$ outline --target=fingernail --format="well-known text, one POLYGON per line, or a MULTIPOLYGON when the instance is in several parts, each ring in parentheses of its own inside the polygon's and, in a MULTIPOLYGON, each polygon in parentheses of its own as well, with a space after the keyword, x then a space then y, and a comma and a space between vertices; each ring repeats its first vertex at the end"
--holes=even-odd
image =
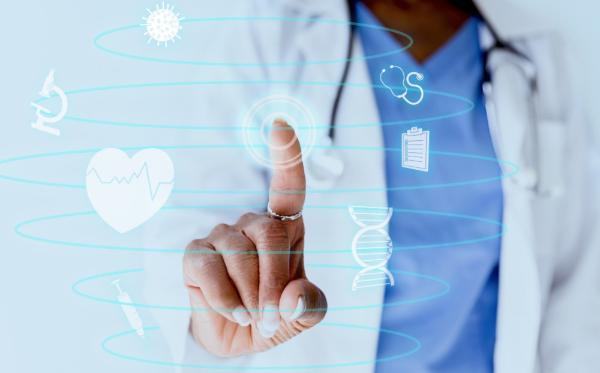
POLYGON ((260 325, 259 330, 262 336, 266 338, 271 338, 276 332, 279 327, 280 321, 279 313, 277 306, 271 305, 267 305, 263 308, 262 319, 260 325))
POLYGON ((294 311, 288 320, 293 321, 299 318, 305 311, 305 305, 303 296, 300 296, 298 299, 297 305, 294 311))
POLYGON ((233 318, 235 319, 238 324, 244 327, 249 325, 251 321, 250 316, 247 311, 243 306, 238 306, 232 313, 233 318))

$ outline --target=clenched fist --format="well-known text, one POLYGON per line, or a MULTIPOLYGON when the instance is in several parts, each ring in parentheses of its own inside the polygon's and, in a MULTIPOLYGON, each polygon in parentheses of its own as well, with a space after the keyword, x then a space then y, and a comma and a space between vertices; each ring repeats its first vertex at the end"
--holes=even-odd
MULTIPOLYGON (((234 225, 218 224, 206 238, 193 240, 188 246, 184 258, 184 280, 189 292, 191 307, 209 310, 198 310, 192 313, 191 330, 194 339, 208 351, 218 356, 229 357, 263 351, 286 341, 320 322, 326 314, 327 302, 321 290, 307 279, 303 265, 304 223, 302 218, 292 221, 282 221, 266 215, 246 213, 234 225)), ((292 160, 298 159, 298 163, 289 167, 275 167, 270 187, 269 204, 275 214, 289 216, 301 212, 304 202, 305 178, 300 145, 293 129, 282 120, 276 120, 271 131, 271 156, 274 165, 288 164, 292 160)))

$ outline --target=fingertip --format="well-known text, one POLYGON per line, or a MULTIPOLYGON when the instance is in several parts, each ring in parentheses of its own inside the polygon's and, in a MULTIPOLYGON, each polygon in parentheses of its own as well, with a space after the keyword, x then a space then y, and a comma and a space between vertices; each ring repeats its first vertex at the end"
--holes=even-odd
POLYGON ((275 119, 272 126, 270 145, 271 161, 273 172, 270 188, 270 205, 273 210, 279 214, 286 215, 292 215, 301 210, 304 203, 305 196, 306 180, 302 158, 302 151, 300 142, 292 126, 282 119, 275 119))
POLYGON ((305 301, 303 296, 299 296, 298 298, 296 307, 289 317, 288 321, 294 321, 301 317, 304 313, 306 309, 305 301))
POLYGON ((293 128, 283 119, 278 118, 273 121, 270 132, 270 147, 272 152, 279 150, 285 150, 284 146, 289 146, 294 145, 290 141, 295 139, 295 133, 293 128))
POLYGON ((274 119, 273 124, 274 129, 277 128, 291 128, 291 127, 287 122, 287 121, 282 118, 278 118, 280 117, 274 119))
POLYGON ((310 327, 319 323, 325 316, 327 309, 327 302, 324 294, 318 287, 306 279, 298 279, 289 283, 282 295, 280 303, 280 307, 282 316, 286 321, 291 322, 298 321, 310 327))
POLYGON ((279 309, 277 305, 268 304, 264 307, 262 312, 262 316, 260 321, 258 325, 259 331, 264 338, 270 338, 275 335, 280 325, 280 320, 279 309))
POLYGON ((235 321, 241 326, 245 327, 250 325, 251 321, 251 318, 248 312, 245 307, 241 306, 239 306, 232 312, 232 316, 235 321))
POLYGON ((284 119, 278 118, 273 121, 270 132, 270 150, 273 167, 276 169, 284 169, 293 166, 296 161, 301 160, 301 150, 299 141, 293 127, 288 124, 284 119))

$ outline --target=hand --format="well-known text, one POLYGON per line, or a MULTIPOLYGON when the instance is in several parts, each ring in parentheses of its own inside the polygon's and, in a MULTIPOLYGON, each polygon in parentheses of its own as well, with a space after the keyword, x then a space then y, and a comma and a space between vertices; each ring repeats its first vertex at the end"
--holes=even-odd
MULTIPOLYGON (((200 310, 192 312, 191 329, 194 340, 210 352, 223 358, 264 351, 288 340, 319 323, 325 315, 327 304, 326 298, 320 289, 306 278, 303 261, 304 227, 303 219, 284 222, 262 215, 247 213, 240 218, 235 225, 219 224, 210 233, 208 237, 192 241, 187 247, 183 265, 185 284, 188 290, 191 306, 200 310)), ((282 120, 276 120, 271 131, 271 155, 274 165, 299 157, 299 164, 286 168, 275 168, 270 187, 269 204, 274 212, 280 215, 292 215, 302 210, 304 202, 305 178, 300 145, 292 128, 282 120)))

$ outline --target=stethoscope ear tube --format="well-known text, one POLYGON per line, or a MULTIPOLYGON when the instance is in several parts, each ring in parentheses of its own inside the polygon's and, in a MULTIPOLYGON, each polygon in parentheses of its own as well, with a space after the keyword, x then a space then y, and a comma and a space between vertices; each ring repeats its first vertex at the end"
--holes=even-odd
POLYGON ((344 170, 344 163, 333 147, 333 142, 335 138, 335 132, 338 114, 341 100, 348 77, 352 61, 354 50, 354 39, 356 32, 356 9, 354 0, 347 0, 347 6, 349 22, 346 57, 333 102, 330 116, 328 136, 323 136, 318 147, 307 161, 306 169, 310 184, 319 189, 325 189, 332 188, 337 180, 342 174, 344 170))
MULTIPOLYGON (((535 121, 535 98, 537 91, 537 74, 535 65, 529 57, 514 46, 501 38, 493 26, 480 10, 475 2, 471 2, 470 6, 466 8, 473 16, 481 20, 489 31, 493 39, 493 44, 484 51, 484 72, 482 85, 486 99, 486 108, 492 131, 500 132, 497 120, 496 110, 493 101, 492 69, 494 54, 503 51, 511 55, 511 61, 522 73, 524 77, 529 83, 532 114, 528 120, 535 121)), ((335 129, 341 100, 352 62, 354 39, 356 31, 356 7, 355 0, 346 0, 349 17, 349 31, 346 58, 331 110, 328 143, 332 145, 335 138, 335 129)), ((343 164, 333 151, 323 152, 323 160, 327 159, 331 161, 318 166, 313 162, 321 172, 316 172, 317 179, 338 178, 343 171, 343 164), (331 171, 329 175, 325 175, 326 171, 331 171)), ((529 140, 533 142, 529 160, 530 166, 525 168, 533 171, 530 178, 524 170, 521 178, 527 188, 537 191, 539 187, 537 178, 535 176, 538 165, 537 154, 539 147, 537 133, 531 133, 529 140)), ((534 122, 530 131, 536 131, 534 122)), ((492 133, 493 137, 499 137, 499 133, 492 133)))
POLYGON ((485 98, 489 126, 497 153, 501 157, 509 157, 513 162, 517 162, 519 170, 510 180, 537 195, 541 194, 539 154, 540 147, 537 120, 537 96, 535 67, 531 61, 504 49, 491 49, 488 53, 488 57, 485 65, 490 77, 489 81, 483 82, 483 91, 485 98), (521 146, 510 154, 502 154, 501 148, 506 149, 506 143, 503 148, 498 143, 503 139, 510 139, 521 146), (498 79, 505 84, 500 88, 492 81, 498 79), (521 77, 514 77, 515 71, 521 77), (498 74, 503 74, 504 78, 499 78, 498 74), (525 84, 516 84, 519 82, 525 82, 525 84), (510 113, 517 113, 516 117, 510 113), (498 105, 503 105, 499 110, 498 105))
POLYGON ((330 120, 329 137, 332 141, 335 137, 335 127, 341 99, 345 85, 347 81, 351 65, 354 48, 354 38, 356 31, 356 10, 354 0, 347 0, 347 6, 349 21, 349 30, 347 45, 347 51, 343 69, 336 92, 331 111, 330 120))

